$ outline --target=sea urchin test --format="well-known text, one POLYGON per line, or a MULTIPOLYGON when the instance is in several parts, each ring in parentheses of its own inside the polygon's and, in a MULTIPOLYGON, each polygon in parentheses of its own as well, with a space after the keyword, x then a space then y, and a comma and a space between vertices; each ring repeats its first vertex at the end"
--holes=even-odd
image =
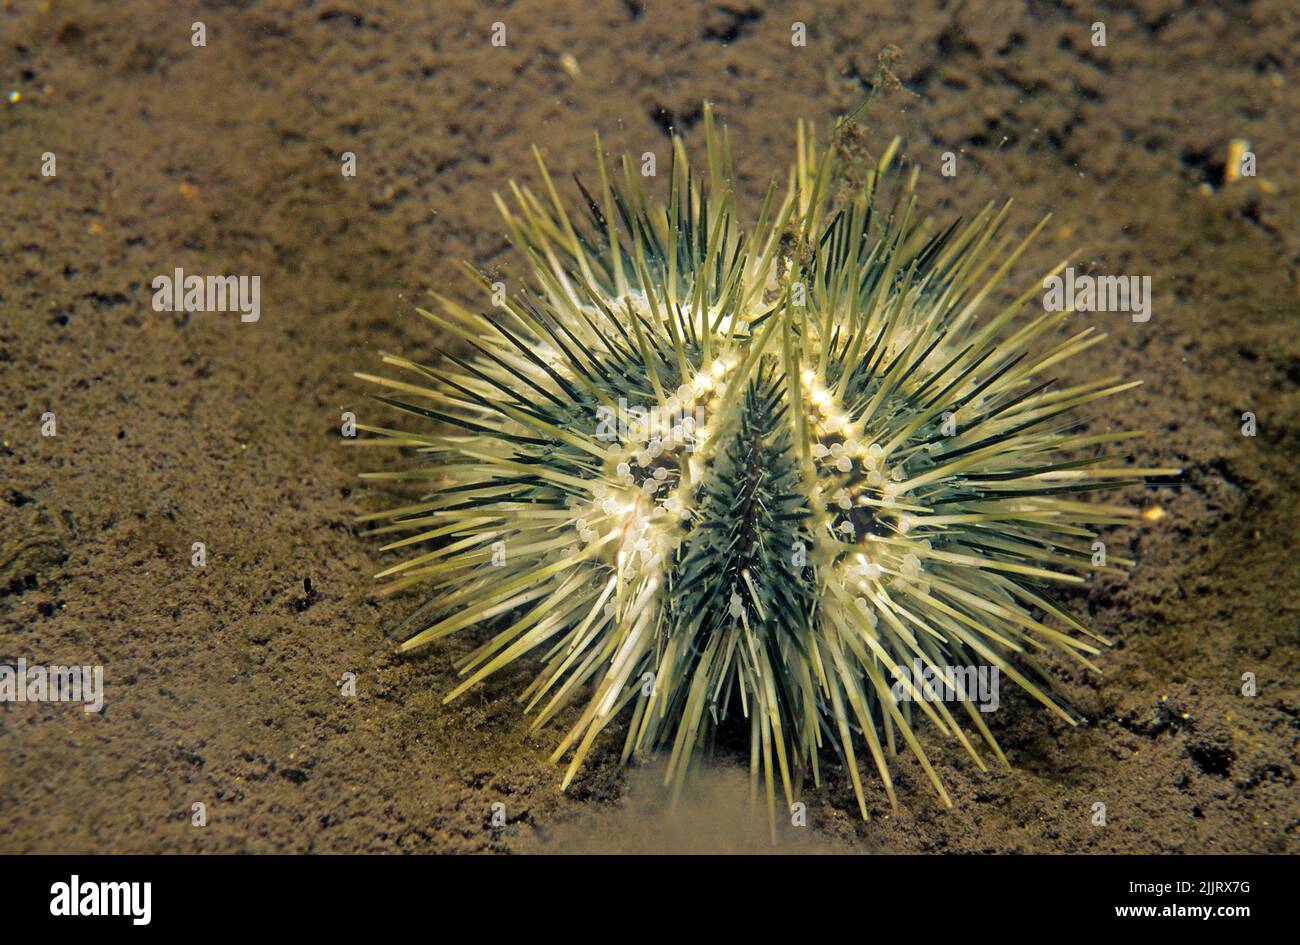
POLYGON ((844 147, 843 126, 824 149, 802 125, 787 186, 770 185, 750 229, 737 219, 729 145, 706 109, 707 169, 696 179, 676 139, 666 204, 648 200, 638 168, 628 159, 612 174, 597 143, 597 193, 577 184, 583 217, 571 216, 538 155, 540 194, 511 184, 513 207, 497 201, 528 275, 505 286, 478 272, 485 299, 476 312, 439 295, 429 318, 453 348, 434 365, 386 354, 402 378, 357 375, 389 390, 376 398, 408 418, 400 429, 358 424, 372 435, 354 443, 409 448, 410 465, 370 478, 415 481, 428 489, 416 502, 365 518, 410 557, 380 573, 396 589, 418 586, 429 599, 411 618, 404 652, 476 627, 493 633, 461 662, 452 700, 506 665, 526 659, 538 672, 518 696, 539 727, 574 705, 552 760, 567 760, 566 787, 605 730, 622 735, 622 759, 663 748, 667 781, 677 790, 716 726, 739 718, 751 729, 751 776, 774 812, 778 781, 788 804, 830 751, 844 762, 864 818, 868 814, 860 770, 867 757, 896 804, 887 758, 905 744, 946 805, 951 803, 918 735, 922 718, 983 765, 978 744, 1006 761, 956 666, 996 670, 1067 721, 1075 721, 1033 659, 1063 655, 1086 667, 1104 640, 1050 599, 1050 585, 1080 583, 1090 571, 1122 570, 1132 562, 1095 552, 1096 527, 1132 520, 1132 509, 1086 501, 1079 494, 1176 470, 1134 468, 1106 450, 1136 433, 1082 431, 1070 412, 1135 385, 1109 376, 1061 387, 1049 372, 1105 337, 1091 326, 1065 331, 1070 312, 1035 309, 1041 278, 1004 308, 991 299, 1042 223, 1019 244, 1003 235, 1006 206, 933 230, 915 205, 916 176, 891 171, 898 142, 871 163, 844 147), (920 676, 952 682, 965 698, 927 698, 920 676))

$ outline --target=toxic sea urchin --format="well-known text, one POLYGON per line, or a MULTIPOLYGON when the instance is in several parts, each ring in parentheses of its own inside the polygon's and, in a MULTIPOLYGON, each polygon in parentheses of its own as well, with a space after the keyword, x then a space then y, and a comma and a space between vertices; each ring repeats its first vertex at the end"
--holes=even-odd
POLYGON ((773 180, 752 230, 738 224, 728 141, 706 109, 707 173, 696 181, 675 139, 667 205, 648 201, 638 169, 624 157, 619 182, 608 171, 597 139, 597 196, 578 184, 587 217, 571 219, 538 155, 542 196, 511 184, 516 209, 497 202, 530 275, 511 290, 474 271, 488 299, 477 313, 438 295, 438 312, 420 312, 461 345, 435 366, 385 355, 407 379, 357 375, 392 391, 378 400, 420 421, 418 431, 367 426, 366 444, 414 448, 416 465, 370 476, 428 484, 420 501, 365 518, 416 555, 378 574, 396 588, 421 586, 431 599, 410 618, 406 652, 466 628, 487 624, 496 632, 457 665, 464 679, 447 700, 530 653, 541 669, 519 697, 540 727, 573 702, 580 706, 552 761, 569 755, 566 787, 604 729, 624 729, 623 756, 667 746, 667 780, 677 787, 720 720, 738 713, 751 729, 751 777, 773 811, 777 777, 789 804, 805 775, 817 782, 823 746, 840 754, 866 817, 858 757, 864 746, 895 804, 886 756, 905 741, 946 805, 951 803, 912 727, 921 714, 984 765, 957 715, 1005 762, 989 728, 969 700, 927 700, 910 667, 993 666, 1067 721, 1074 721, 1031 660, 1034 654, 1063 654, 1086 666, 1102 639, 1051 601, 1044 586, 1131 563, 1094 556, 1092 527, 1129 520, 1130 509, 1080 501, 1076 494, 1173 470, 1131 468, 1096 449, 1134 434, 1081 432, 1069 412, 1132 386, 1111 377, 1058 388, 1048 371, 1104 337, 1092 327, 1062 334, 1069 312, 1023 312, 1038 286, 989 314, 990 297, 1042 224, 1015 247, 1002 233, 1007 207, 932 232, 915 207, 915 176, 891 171, 897 140, 877 163, 858 163, 840 135, 821 149, 802 125, 784 198, 773 180))

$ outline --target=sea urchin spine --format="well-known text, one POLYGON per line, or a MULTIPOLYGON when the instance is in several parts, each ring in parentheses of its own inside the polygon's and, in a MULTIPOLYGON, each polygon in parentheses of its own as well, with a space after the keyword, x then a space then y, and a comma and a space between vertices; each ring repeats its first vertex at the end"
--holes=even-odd
MULTIPOLYGON (((692 178, 681 142, 674 139, 669 202, 652 204, 627 158, 614 184, 597 143, 598 195, 581 188, 588 219, 572 221, 538 155, 543 196, 511 184, 516 210, 497 202, 531 274, 509 294, 474 272, 494 302, 480 314, 439 296, 439 311, 421 313, 463 346, 435 366, 385 355, 409 380, 359 375, 392 391, 378 400, 429 425, 417 432, 368 426, 364 444, 415 448, 418 465, 370 478, 419 481, 430 489, 418 502, 365 518, 402 538, 385 547, 421 550, 378 576, 429 593, 404 652, 475 625, 493 625, 497 633, 462 661, 455 697, 507 664, 540 649, 540 672, 520 697, 539 727, 576 700, 586 700, 552 760, 571 754, 566 787, 603 730, 619 719, 626 732, 622 756, 670 745, 666 778, 679 789, 696 751, 720 720, 738 709, 751 726, 751 773, 773 812, 777 777, 789 803, 805 774, 817 782, 823 742, 840 752, 866 817, 857 753, 865 743, 892 803, 896 802, 886 758, 902 738, 945 802, 951 803, 912 727, 917 712, 984 764, 948 705, 919 693, 908 667, 994 666, 1062 718, 1075 721, 1034 666, 1033 654, 1063 654, 1088 667, 1102 639, 1050 600, 1043 587, 1132 563, 1093 560, 1094 527, 1131 520, 1128 508, 1081 501, 1077 494, 1176 471, 1127 467, 1096 449, 1137 434, 1083 432, 1070 411, 1134 386, 1111 377, 1059 388, 1047 372, 1105 337, 1091 326, 1049 342, 1071 312, 1022 313, 1038 285, 987 317, 991 296, 1042 225, 1013 248, 1002 232, 1007 206, 933 232, 916 209, 915 176, 891 172, 897 141, 872 166, 854 168, 844 148, 818 149, 802 125, 785 196, 772 181, 752 230, 738 225, 728 144, 706 109, 707 181, 692 178)), ((999 759, 1006 760, 972 702, 958 700, 968 722, 999 759)))

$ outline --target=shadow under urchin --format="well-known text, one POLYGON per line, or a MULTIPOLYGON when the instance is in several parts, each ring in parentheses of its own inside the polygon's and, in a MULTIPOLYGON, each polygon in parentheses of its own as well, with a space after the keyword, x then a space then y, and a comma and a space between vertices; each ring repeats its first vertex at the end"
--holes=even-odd
POLYGON ((418 501, 364 518, 408 557, 378 574, 395 590, 416 586, 430 598, 411 618, 407 652, 467 628, 490 626, 495 634, 456 665, 463 679, 448 701, 514 660, 531 659, 538 673, 518 698, 539 728, 572 703, 581 708, 551 759, 569 758, 565 788, 606 728, 623 732, 622 761, 658 748, 668 752, 665 780, 678 792, 700 749, 728 716, 749 721, 751 781, 774 817, 777 780, 790 804, 805 777, 817 784, 822 749, 841 755, 866 818, 859 757, 865 751, 896 806, 887 760, 902 744, 915 755, 944 804, 952 804, 915 731, 922 716, 984 766, 977 743, 1007 762, 968 692, 937 701, 910 668, 994 667, 1063 719, 1075 722, 1034 658, 1065 656, 1090 669, 1103 639, 1051 600, 1051 584, 1080 584, 1091 571, 1122 572, 1132 561, 1094 556, 1096 528, 1134 520, 1135 509, 1087 501, 1083 494, 1177 471, 1136 468, 1106 450, 1137 432, 1087 433, 1074 412, 1135 385, 1110 376, 1062 388, 1049 371, 1104 338, 1093 326, 1050 340, 1072 312, 1024 312, 1039 283, 999 309, 991 298, 1046 219, 1018 244, 1003 232, 1008 205, 935 229, 918 209, 913 173, 894 171, 898 140, 876 161, 845 145, 856 126, 844 119, 822 147, 802 124, 787 185, 772 180, 752 228, 737 220, 729 142, 705 108, 706 170, 693 177, 681 140, 674 139, 667 203, 648 200, 639 170, 626 157, 612 174, 596 141, 599 185, 594 196, 578 181, 582 218, 571 217, 538 155, 542 194, 511 184, 514 208, 497 201, 528 274, 508 292, 471 268, 486 297, 479 312, 437 295, 438 311, 421 311, 458 349, 433 365, 385 354, 403 379, 358 374, 391 392, 376 398, 406 418, 400 429, 366 425, 362 445, 398 447, 411 453, 406 469, 365 475, 421 485, 418 501))

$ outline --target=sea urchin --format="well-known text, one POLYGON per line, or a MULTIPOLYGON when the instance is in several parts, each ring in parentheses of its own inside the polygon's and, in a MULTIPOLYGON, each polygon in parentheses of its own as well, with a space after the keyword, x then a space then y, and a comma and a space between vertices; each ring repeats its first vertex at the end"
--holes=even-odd
POLYGON ((378 400, 422 422, 420 431, 365 426, 364 444, 413 448, 419 464, 370 477, 427 484, 420 501, 368 517, 377 532, 406 535, 387 546, 421 552, 380 573, 395 589, 419 585, 432 597, 412 617, 406 652, 466 628, 488 625, 496 632, 457 666, 464 679, 449 700, 511 662, 540 650, 540 671, 519 697, 539 727, 575 701, 581 706, 552 760, 571 754, 566 787, 601 732, 616 722, 626 732, 622 756, 670 745, 666 777, 678 790, 693 758, 721 720, 739 713, 751 728, 751 777, 774 812, 777 776, 790 803, 804 775, 817 781, 823 744, 841 755, 865 818, 867 811, 856 755, 865 744, 892 802, 896 801, 885 756, 905 741, 945 803, 951 803, 912 727, 921 714, 983 764, 956 713, 1005 761, 989 729, 968 697, 946 704, 911 668, 994 667, 1063 718, 1074 721, 1031 660, 1034 654, 1063 654, 1088 667, 1100 638, 1050 600, 1043 587, 1132 563, 1095 553, 1095 526, 1130 520, 1130 509, 1081 501, 1077 494, 1174 470, 1132 468, 1097 451, 1134 433, 1087 433, 1070 411, 1133 386, 1108 377, 1058 388, 1048 370, 1103 338, 1093 326, 1050 340, 1071 312, 1022 313, 1038 285, 989 315, 994 292, 1042 224, 1015 246, 1002 233, 1007 206, 933 232, 915 207, 915 174, 893 172, 896 140, 880 160, 864 164, 838 133, 821 149, 802 125, 784 198, 774 179, 751 230, 737 223, 729 145, 706 109, 707 174, 695 179, 675 139, 667 205, 648 201, 638 169, 624 157, 619 182, 611 179, 597 139, 598 196, 579 185, 587 219, 571 219, 538 155, 543 196, 511 185, 516 210, 497 202, 531 275, 507 287, 471 270, 492 302, 477 313, 438 295, 439 312, 420 312, 460 345, 435 366, 385 355, 408 380, 359 375, 392 391, 378 400))

